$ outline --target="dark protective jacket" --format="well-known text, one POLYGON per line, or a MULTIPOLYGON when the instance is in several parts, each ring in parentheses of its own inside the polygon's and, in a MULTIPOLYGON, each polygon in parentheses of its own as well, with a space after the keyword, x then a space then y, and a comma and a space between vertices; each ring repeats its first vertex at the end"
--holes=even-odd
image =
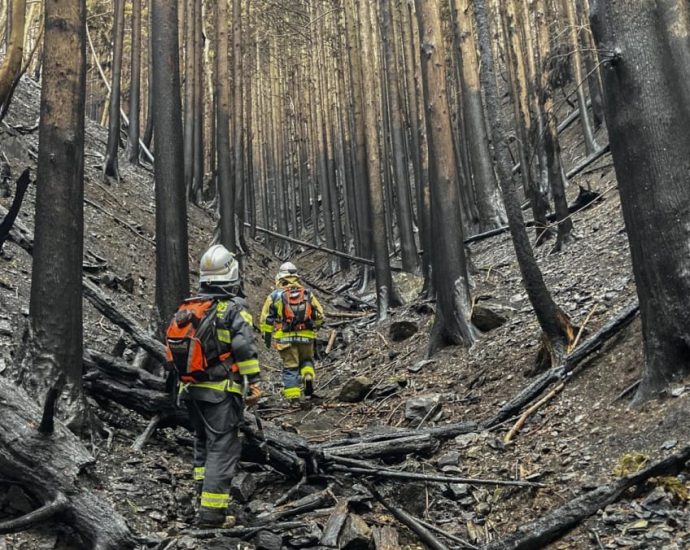
POLYGON ((181 385, 180 392, 183 398, 189 397, 207 402, 219 402, 225 399, 228 393, 243 395, 243 380, 246 375, 250 383, 254 383, 260 374, 257 348, 254 339, 252 317, 243 298, 214 292, 210 290, 204 290, 192 300, 212 299, 216 301, 215 318, 216 337, 221 349, 221 356, 225 351, 230 353, 229 358, 207 370, 210 376, 209 381, 186 384, 181 385))

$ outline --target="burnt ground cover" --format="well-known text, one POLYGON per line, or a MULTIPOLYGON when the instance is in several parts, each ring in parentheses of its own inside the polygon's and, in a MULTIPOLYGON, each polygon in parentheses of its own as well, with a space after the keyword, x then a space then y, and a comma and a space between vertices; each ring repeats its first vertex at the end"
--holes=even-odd
MULTIPOLYGON (((395 276, 410 301, 381 323, 373 322, 373 290, 358 291, 355 270, 333 272, 329 258, 321 252, 291 248, 291 256, 326 307, 328 322, 320 334, 317 391, 319 399, 306 410, 289 410, 280 396, 280 368, 277 353, 260 348, 266 395, 259 406, 262 419, 315 444, 392 428, 420 429, 488 418, 530 382, 541 335, 523 288, 509 236, 504 234, 471 245, 474 305, 477 323, 494 323, 470 350, 452 346, 426 360, 426 346, 435 304, 415 298, 421 281, 409 276, 395 276)), ((476 478, 534 480, 545 486, 533 489, 379 479, 378 488, 386 500, 478 547, 500 538, 575 497, 616 478, 615 470, 639 459, 649 462, 672 453, 690 442, 690 380, 645 405, 632 407, 633 385, 640 377, 643 360, 639 320, 635 320, 586 360, 555 395, 531 414, 509 443, 504 438, 517 418, 489 430, 481 429, 444 441, 434 451, 398 457, 386 466, 400 470, 476 478)), ((110 401, 91 401, 103 425, 102 437, 85 443, 94 455, 99 492, 112 501, 134 531, 160 540, 160 548, 220 548, 240 544, 225 538, 200 539, 187 533, 195 510, 191 474, 191 435, 181 427, 158 430, 140 452, 130 449, 134 440, 145 428, 148 420, 110 401)), ((121 181, 105 184, 100 173, 107 131, 90 122, 87 126, 85 193, 85 260, 90 278, 121 308, 146 327, 151 321, 155 277, 153 180, 151 169, 121 163, 121 181)), ((573 215, 577 239, 561 253, 550 254, 549 243, 537 249, 540 265, 556 300, 582 329, 581 342, 636 299, 626 236, 609 157, 575 179, 568 192, 574 200, 579 185, 602 193, 602 200, 573 215)), ((687 548, 690 541, 687 468, 675 478, 654 478, 608 505, 548 547, 552 548, 687 548)), ((358 475, 312 478, 286 503, 323 490, 334 498, 322 508, 299 517, 307 525, 284 532, 282 538, 249 538, 246 547, 315 547, 338 502, 349 501, 349 518, 338 544, 352 549, 374 544, 372 535, 391 525, 398 531, 401 547, 419 547, 419 540, 370 497, 358 475)), ((0 261, 0 376, 10 377, 28 313, 31 256, 13 242, 5 243, 0 261)), ((38 86, 24 79, 0 133, 0 150, 12 176, 0 186, 0 205, 10 206, 14 181, 24 167, 36 165, 38 86)), ((296 483, 261 465, 242 463, 242 470, 256 487, 245 503, 238 503, 238 522, 248 524, 275 504, 296 483)), ((243 270, 249 303, 256 317, 281 260, 272 253, 275 243, 254 240, 243 270)), ((134 360, 135 342, 85 301, 85 340, 88 346, 134 360)), ((66 527, 51 523, 26 533, 0 536, 0 549, 74 548, 66 527)), ((211 209, 189 209, 190 262, 195 280, 198 257, 210 242, 216 219, 211 209)), ((27 513, 36 504, 16 486, 4 485, 0 494, 0 518, 27 513)), ((583 146, 565 133, 563 158, 570 167, 583 158, 583 146)), ((18 217, 21 224, 32 227, 34 188, 32 184, 18 217)), ((440 536, 451 547, 460 544, 440 536)))

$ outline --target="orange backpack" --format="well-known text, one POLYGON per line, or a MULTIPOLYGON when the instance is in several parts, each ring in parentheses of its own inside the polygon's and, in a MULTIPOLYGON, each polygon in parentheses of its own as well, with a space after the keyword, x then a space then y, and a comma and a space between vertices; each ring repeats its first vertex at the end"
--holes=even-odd
POLYGON ((281 296, 283 304, 283 330, 292 331, 296 331, 314 328, 314 314, 311 302, 311 292, 300 286, 289 286, 284 288, 281 296))
POLYGON ((166 355, 168 362, 173 364, 181 381, 185 383, 195 383, 209 380, 207 369, 228 358, 231 353, 221 353, 219 344, 216 337, 216 301, 212 300, 191 299, 182 303, 175 314, 166 331, 166 355))

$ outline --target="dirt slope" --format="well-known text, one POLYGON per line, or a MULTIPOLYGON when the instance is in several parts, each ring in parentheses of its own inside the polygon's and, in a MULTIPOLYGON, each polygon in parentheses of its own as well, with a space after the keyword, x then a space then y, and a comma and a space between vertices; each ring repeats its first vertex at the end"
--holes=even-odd
MULTIPOLYGON (((637 320, 604 348, 552 400, 536 412, 508 446, 501 443, 510 423, 494 431, 461 436, 446 443, 433 457, 410 457, 398 467, 430 472, 442 471, 472 477, 540 479, 548 487, 537 491, 490 490, 476 486, 448 488, 440 484, 383 484, 381 489, 405 509, 479 545, 495 539, 591 487, 613 479, 612 471, 621 457, 634 451, 652 459, 669 453, 690 441, 690 381, 640 409, 629 409, 629 395, 618 398, 640 375, 642 359, 639 324, 637 320)), ((422 365, 434 304, 416 302, 395 311, 387 322, 375 325, 370 317, 352 321, 332 315, 321 336, 318 392, 324 402, 307 411, 288 411, 279 397, 279 361, 274 352, 261 350, 268 396, 262 405, 263 416, 316 442, 388 426, 418 427, 422 421, 405 419, 406 404, 413 398, 430 396, 440 403, 440 412, 423 417, 423 426, 453 421, 486 419, 530 381, 524 374, 531 368, 539 343, 538 328, 522 286, 508 235, 472 245, 476 306, 487 305, 509 317, 503 325, 483 335, 471 350, 450 347, 422 365), (358 376, 368 376, 375 386, 365 401, 345 404, 337 397, 345 384, 358 376), (389 329, 401 320, 416 323, 417 333, 396 343, 389 329), (330 330, 336 330, 335 347, 328 356, 323 353, 330 330)), ((103 128, 87 124, 86 197, 85 260, 95 266, 91 274, 119 305, 144 325, 149 321, 154 289, 154 209, 151 171, 121 162, 122 180, 114 185, 103 184, 99 168, 107 136, 103 128)), ((184 429, 161 430, 141 453, 129 449, 134 438, 145 428, 145 420, 109 403, 103 417, 111 428, 111 438, 94 443, 101 486, 136 532, 164 537, 186 527, 192 516, 191 437, 184 429)), ((574 216, 577 239, 563 254, 549 255, 547 245, 538 251, 540 264, 557 301, 584 330, 583 339, 635 299, 634 283, 613 173, 605 157, 602 168, 577 180, 604 193, 604 201, 574 216)), ((551 547, 556 548, 687 548, 690 540, 690 508, 659 483, 610 506, 551 547)), ((0 371, 9 376, 15 351, 28 310, 31 257, 9 242, 0 261, 0 371)), ((26 79, 19 89, 6 123, 0 129, 0 147, 12 170, 13 181, 25 166, 36 164, 38 87, 26 79)), ((355 278, 354 272, 330 274, 327 258, 318 252, 301 252, 293 259, 331 312, 343 310, 343 297, 330 294, 355 278)), ((256 316, 280 262, 261 243, 252 243, 252 255, 244 269, 249 302, 256 316)), ((111 351, 122 334, 86 302, 85 340, 87 345, 111 351)), ((189 213, 190 257, 194 278, 198 257, 211 240, 214 218, 203 210, 192 206, 189 213)), ((0 536, 0 548, 17 549, 53 548, 66 538, 51 526, 27 534, 0 536)), ((261 490, 242 514, 257 513, 290 487, 278 477, 262 474, 274 486, 261 490)), ((21 494, 0 485, 0 518, 31 508, 21 494)), ((573 129, 564 142, 567 167, 575 164, 582 154, 573 129)), ((362 516, 371 525, 394 524, 393 520, 376 507, 362 516)), ((30 188, 19 218, 32 227, 34 190, 30 188)), ((180 539, 171 548, 209 548, 211 543, 180 539)), ((415 537, 401 528, 403 543, 414 545, 415 537)), ((132 343, 125 337, 128 360, 135 354, 132 343)), ((328 514, 311 516, 322 525, 328 514)), ((12 197, 1 197, 2 205, 9 206, 12 197)), ((687 486, 688 469, 680 481, 687 486)), ((372 299, 366 292, 359 299, 372 299)))

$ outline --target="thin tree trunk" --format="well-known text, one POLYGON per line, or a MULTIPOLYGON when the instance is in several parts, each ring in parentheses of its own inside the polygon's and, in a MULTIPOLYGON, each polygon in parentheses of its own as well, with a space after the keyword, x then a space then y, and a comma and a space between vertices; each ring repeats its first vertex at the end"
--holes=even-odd
POLYGON ((502 191, 511 234, 524 286, 546 339, 544 343, 550 357, 552 365, 559 365, 566 352, 572 336, 572 329, 567 317, 556 305, 544 281, 543 276, 534 256, 529 240, 512 176, 512 163, 510 158, 506 139, 507 133, 498 98, 498 93, 494 71, 494 62, 491 50, 491 40, 485 0, 475 0, 475 11, 477 22, 480 57, 482 63, 481 82, 484 89, 487 109, 497 162, 498 179, 502 191))
POLYGON ((470 0, 455 0, 457 17, 460 30, 460 49, 462 57, 463 111, 468 132, 469 151, 476 198, 480 216, 480 231, 484 232, 506 224, 506 216, 494 170, 486 125, 479 81, 479 68, 473 27, 474 15, 470 0))
POLYGON ((382 0, 381 5, 381 34, 385 56, 385 66, 388 91, 391 138, 391 154, 395 187, 397 191, 397 212, 403 270, 412 273, 417 273, 419 269, 419 264, 413 231, 412 206, 409 200, 409 183, 408 170, 405 164, 405 158, 398 74, 396 70, 395 49, 393 44, 394 36, 392 25, 391 3, 395 0, 382 0))
POLYGON ((600 148, 595 140, 593 131, 589 117, 584 90, 586 83, 585 76, 582 69, 582 58, 580 42, 578 36, 578 27, 574 9, 574 0, 562 0, 563 7, 566 15, 571 48, 574 74, 578 104, 580 111, 580 116, 579 118, 583 133, 587 155, 592 154, 600 148))
POLYGON ((436 315, 429 342, 429 356, 447 345, 461 345, 471 346, 476 337, 476 331, 469 320, 471 312, 471 302, 460 212, 457 166, 454 160, 453 143, 446 92, 444 43, 441 28, 438 3, 427 0, 415 0, 421 35, 422 69, 425 103, 427 107, 427 133, 429 141, 431 209, 432 275, 437 298, 436 315))
POLYGON ((553 96, 554 91, 550 83, 551 79, 548 70, 548 61, 551 55, 551 40, 549 28, 549 12, 545 0, 536 0, 536 18, 540 61, 538 72, 540 95, 545 120, 544 145, 548 170, 548 176, 554 199, 556 218, 558 223, 557 240, 554 250, 558 251, 570 240, 573 227, 572 219, 569 214, 562 169, 558 131, 558 122, 555 111, 553 96))
POLYGON ((130 102, 129 105, 129 128, 128 135, 127 154, 129 162, 135 164, 139 163, 140 110, 141 76, 141 0, 132 0, 132 15, 131 19, 132 31, 131 56, 130 102))
POLYGON ((121 127, 120 112, 122 57, 124 33, 124 6, 125 0, 114 0, 113 42, 113 55, 110 99, 109 103, 108 140, 104 165, 104 176, 119 179, 118 156, 120 144, 120 131, 121 127))
POLYGON ((149 17, 147 53, 147 107, 146 112, 147 116, 146 121, 143 139, 142 140, 145 146, 150 150, 154 131, 153 120, 154 100, 152 80, 152 61, 153 55, 152 34, 152 13, 151 4, 152 0, 149 0, 149 17))
POLYGON ((193 84, 193 155, 192 184, 189 190, 189 200, 195 203, 200 203, 203 188, 204 166, 204 94, 203 77, 204 73, 203 62, 204 40, 202 29, 203 14, 202 9, 202 0, 195 0, 194 33, 194 45, 193 49, 194 61, 193 84))
POLYGON ((186 0, 184 17, 182 21, 184 29, 184 69, 183 73, 184 83, 184 121, 183 128, 184 180, 186 195, 190 196, 193 183, 194 171, 194 85, 195 59, 194 49, 195 35, 195 14, 196 0, 186 0))
POLYGON ((163 135, 166 139, 156 139, 154 169, 156 202, 156 305, 160 323, 167 323, 181 301, 188 296, 189 288, 189 270, 185 189, 183 177, 183 146, 181 112, 178 33, 177 3, 166 0, 151 0, 152 18, 153 65, 154 123, 158 137, 163 135))
POLYGON ((11 5, 7 4, 7 11, 11 16, 11 28, 5 51, 5 55, 0 70, 0 107, 4 107, 10 100, 15 80, 21 72, 24 47, 25 21, 26 0, 11 0, 11 5))
POLYGON ((230 150, 230 85, 229 78, 230 74, 228 52, 229 43, 228 32, 228 9, 227 0, 220 0, 217 5, 216 38, 216 81, 217 110, 216 135, 218 172, 217 177, 217 184, 219 200, 221 242, 229 251, 236 252, 235 213, 235 195, 232 180, 230 150))
POLYGON ((234 103, 232 125, 234 133, 232 141, 234 159, 233 164, 233 171, 235 198, 236 206, 235 211, 238 224, 236 231, 239 241, 239 249, 247 252, 247 247, 244 241, 244 187, 243 182, 244 170, 243 161, 244 155, 243 132, 243 117, 242 38, 243 29, 242 18, 242 0, 233 0, 233 82, 234 88, 233 99, 234 103))
POLYGON ((389 260, 388 239, 384 214, 384 191, 381 177, 380 158, 380 148, 377 131, 378 103, 375 81, 379 76, 372 72, 371 56, 376 54, 372 43, 373 38, 368 30, 369 10, 365 2, 360 2, 359 7, 359 22, 360 56, 359 64, 362 71, 364 124, 365 128, 369 198, 371 209, 369 213, 372 230, 372 238, 375 266, 378 315, 379 320, 384 320, 387 316, 387 311, 394 299, 393 286, 389 260))

